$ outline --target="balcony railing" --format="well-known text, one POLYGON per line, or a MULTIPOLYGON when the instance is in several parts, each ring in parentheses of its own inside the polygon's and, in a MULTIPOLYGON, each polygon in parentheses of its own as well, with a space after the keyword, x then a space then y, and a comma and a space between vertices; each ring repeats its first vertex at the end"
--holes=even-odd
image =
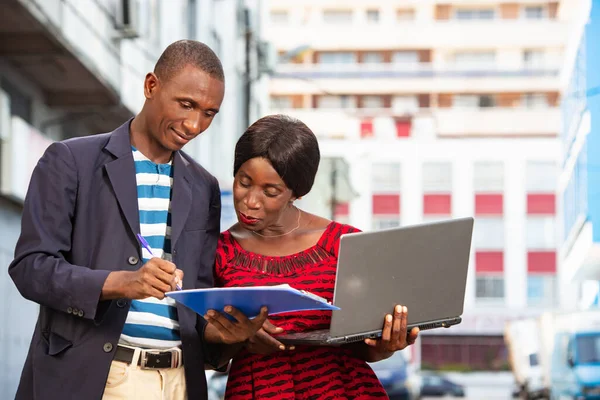
POLYGON ((496 77, 558 76, 560 67, 558 63, 551 62, 528 66, 505 67, 497 64, 482 63, 462 64, 445 64, 441 65, 430 63, 374 63, 320 64, 282 64, 277 67, 274 76, 280 78, 320 79, 327 78, 341 78, 345 79, 358 78, 400 78, 423 77, 496 77))
POLYGON ((557 107, 537 108, 512 107, 510 108, 496 107, 488 108, 421 108, 408 110, 343 108, 333 109, 272 109, 271 112, 285 114, 298 118, 308 125, 318 137, 332 139, 389 138, 414 137, 482 137, 514 137, 557 136, 560 129, 560 111, 557 107))

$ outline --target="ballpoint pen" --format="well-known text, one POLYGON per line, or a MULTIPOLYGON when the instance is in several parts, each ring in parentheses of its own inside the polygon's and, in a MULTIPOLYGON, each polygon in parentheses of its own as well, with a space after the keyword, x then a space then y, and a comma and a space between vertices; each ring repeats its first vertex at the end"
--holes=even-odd
MULTIPOLYGON (((137 234, 137 237, 141 244, 149 253, 152 257, 155 257, 151 250, 150 246, 148 243, 141 234, 137 234)), ((182 288, 177 282, 176 287, 177 290, 182 290, 182 288)))

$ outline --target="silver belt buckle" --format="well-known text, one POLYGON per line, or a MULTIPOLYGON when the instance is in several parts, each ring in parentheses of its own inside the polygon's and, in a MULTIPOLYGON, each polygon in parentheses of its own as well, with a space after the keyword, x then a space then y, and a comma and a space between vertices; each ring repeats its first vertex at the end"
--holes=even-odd
POLYGON ((154 350, 141 349, 140 356, 140 368, 143 369, 173 368, 177 368, 180 366, 180 362, 182 358, 181 355, 181 350, 177 348, 174 349, 154 350), (147 367, 148 358, 148 354, 159 354, 162 353, 171 353, 171 366, 151 367, 147 367))

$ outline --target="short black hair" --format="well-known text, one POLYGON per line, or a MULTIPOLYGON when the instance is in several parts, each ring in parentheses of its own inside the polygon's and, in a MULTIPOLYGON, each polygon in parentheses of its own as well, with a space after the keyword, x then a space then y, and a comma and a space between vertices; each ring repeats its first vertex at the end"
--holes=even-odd
POLYGON ((163 52, 155 65, 154 72, 159 78, 167 80, 184 68, 185 66, 190 65, 197 68, 222 82, 225 80, 223 68, 218 56, 205 44, 201 42, 192 40, 179 40, 169 45, 163 52))
POLYGON ((235 147, 234 170, 234 177, 245 162, 256 157, 262 157, 269 161, 275 170, 297 198, 303 196, 310 191, 313 185, 320 161, 320 153, 317 139, 313 132, 300 120, 284 115, 270 115, 259 119, 249 127, 239 139, 235 147))

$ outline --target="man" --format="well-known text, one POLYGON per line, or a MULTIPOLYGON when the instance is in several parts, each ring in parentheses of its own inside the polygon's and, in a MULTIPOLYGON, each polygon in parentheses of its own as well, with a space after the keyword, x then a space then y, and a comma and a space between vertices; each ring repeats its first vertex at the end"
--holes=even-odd
POLYGON ((24 297, 40 304, 40 312, 16 398, 21 399, 104 399, 126 398, 203 399, 207 397, 204 362, 216 364, 220 356, 209 343, 242 343, 258 330, 266 318, 266 310, 251 322, 235 310, 230 313, 239 321, 226 327, 215 327, 193 312, 165 297, 165 293, 180 285, 186 289, 212 286, 213 265, 220 226, 220 193, 216 179, 181 150, 183 146, 207 129, 218 112, 224 95, 224 73, 219 59, 205 44, 187 40, 173 43, 162 54, 152 73, 148 73, 144 82, 145 102, 140 114, 111 133, 72 139, 52 144, 40 160, 32 176, 22 215, 22 231, 8 272, 24 297), (149 249, 141 249, 138 233, 149 243, 149 249))

